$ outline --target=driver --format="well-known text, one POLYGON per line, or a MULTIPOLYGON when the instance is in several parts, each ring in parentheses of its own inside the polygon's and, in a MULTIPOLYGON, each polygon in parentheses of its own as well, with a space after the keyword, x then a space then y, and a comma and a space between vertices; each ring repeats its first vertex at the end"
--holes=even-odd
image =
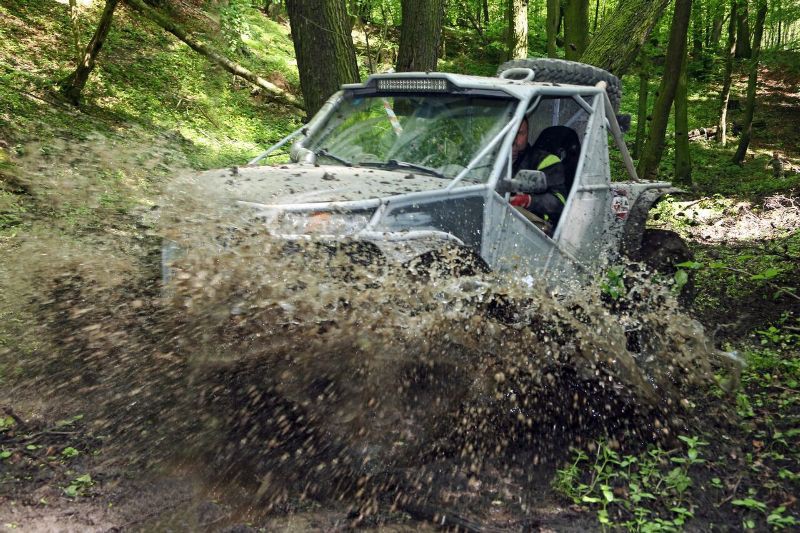
POLYGON ((533 170, 540 170, 546 175, 548 187, 546 193, 536 194, 514 194, 510 200, 511 205, 523 208, 535 214, 551 224, 555 228, 563 209, 568 191, 566 186, 565 169, 560 157, 556 154, 544 149, 534 147, 528 144, 529 127, 527 118, 523 118, 512 145, 512 176, 522 169, 533 170))

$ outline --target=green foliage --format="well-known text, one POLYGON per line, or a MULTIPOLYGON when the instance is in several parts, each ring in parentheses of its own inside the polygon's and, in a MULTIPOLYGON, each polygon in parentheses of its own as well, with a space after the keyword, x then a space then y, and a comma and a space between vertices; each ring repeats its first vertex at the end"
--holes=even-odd
POLYGON ((766 522, 774 530, 781 530, 790 527, 800 525, 800 521, 792 516, 783 514, 787 511, 785 506, 780 506, 769 512, 769 506, 752 495, 746 498, 735 499, 731 502, 733 506, 739 507, 745 509, 746 513, 743 522, 744 529, 755 529, 757 525, 754 516, 759 515, 766 516, 766 522))
POLYGON ((596 511, 598 520, 603 527, 622 528, 632 531, 680 531, 694 515, 689 492, 694 483, 689 473, 690 468, 705 462, 700 450, 708 444, 697 437, 679 436, 680 440, 685 444, 685 453, 678 455, 653 446, 640 455, 621 455, 604 442, 596 443, 593 460, 585 451, 575 449, 573 462, 557 472, 552 484, 555 490, 571 499, 574 503, 588 506, 596 511))
POLYGON ((82 414, 78 414, 66 419, 63 419, 56 422, 56 427, 61 427, 63 428, 72 426, 84 418, 82 414))
POLYGON ((607 295, 614 300, 617 300, 627 292, 624 283, 624 266, 612 266, 606 273, 605 279, 601 283, 600 287, 602 293, 607 295))
POLYGON ((90 488, 95 484, 90 474, 84 474, 74 479, 65 487, 63 489, 64 494, 69 497, 74 498, 81 496, 85 496, 90 488))
POLYGON ((784 515, 786 508, 785 506, 779 506, 768 514, 767 519, 767 523, 775 529, 782 529, 794 526, 795 527, 800 526, 800 521, 791 516, 784 515))
POLYGON ((774 346, 782 348, 788 348, 800 344, 800 328, 800 318, 787 311, 783 313, 776 324, 772 324, 763 329, 756 330, 756 334, 760 337, 761 344, 765 346, 774 346))
POLYGON ((61 455, 66 459, 70 459, 78 456, 80 453, 78 450, 72 447, 67 447, 62 450, 61 455))
POLYGON ((249 28, 246 19, 248 13, 252 8, 250 0, 229 0, 222 4, 219 13, 219 17, 222 36, 228 52, 236 52, 243 43, 242 36, 248 32, 249 28))
POLYGON ((19 195, 3 190, 0 184, 0 236, 23 223, 27 210, 24 203, 19 195))
MULTIPOLYGON (((718 194, 762 197, 795 189, 800 185, 800 172, 787 172, 785 178, 775 178, 767 167, 773 149, 791 149, 791 138, 787 138, 788 129, 764 126, 756 130, 754 144, 750 150, 756 153, 742 165, 733 164, 731 160, 736 147, 737 137, 730 138, 727 146, 723 147, 714 140, 693 141, 689 144, 692 163, 692 190, 702 195, 718 194)), ((718 118, 719 95, 721 86, 722 64, 719 60, 710 64, 704 60, 689 64, 689 72, 696 72, 689 78, 689 129, 716 126, 718 118)), ((632 125, 625 137, 630 147, 635 141, 639 84, 639 77, 633 73, 623 78, 623 98, 620 113, 632 114, 632 125)), ((666 135, 664 152, 659 169, 659 177, 670 181, 674 175, 674 121, 670 119, 666 135)), ((775 69, 782 72, 792 72, 796 77, 800 72, 800 66, 778 54, 766 54, 764 63, 773 63, 775 69)), ((613 179, 625 179, 626 174, 621 160, 615 150, 611 152, 612 174, 613 179)), ((659 67, 650 78, 649 94, 651 103, 660 81, 659 67)), ((739 121, 741 111, 731 111, 728 121, 739 121)), ((740 97, 738 85, 734 84, 731 98, 736 99, 740 97)), ((658 55, 664 51, 650 48, 650 56, 658 55)), ((757 110, 756 121, 763 117, 763 110, 757 110)), ((739 65, 740 70, 746 65, 739 65)))
POLYGON ((14 427, 16 423, 13 417, 9 416, 0 416, 0 434, 9 430, 14 427))

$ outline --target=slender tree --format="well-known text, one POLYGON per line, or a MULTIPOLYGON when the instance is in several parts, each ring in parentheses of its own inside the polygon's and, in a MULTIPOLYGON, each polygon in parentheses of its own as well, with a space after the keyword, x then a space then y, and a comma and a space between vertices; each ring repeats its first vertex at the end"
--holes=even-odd
POLYGON ((599 19, 600 7, 601 0, 595 0, 595 9, 594 18, 592 26, 592 32, 595 33, 597 32, 598 23, 599 19))
POLYGON ((711 29, 707 37, 707 46, 713 50, 717 50, 722 33, 722 29, 724 24, 725 14, 725 9, 726 5, 724 1, 720 1, 715 4, 711 26, 711 29))
POLYGON ((561 5, 560 0, 547 0, 546 9, 547 9, 546 20, 547 52, 548 57, 557 57, 557 38, 561 16, 561 5))
POLYGON ((564 25, 565 55, 566 59, 573 60, 578 60, 587 48, 589 37, 588 0, 566 0, 566 5, 564 13, 564 25))
POLYGON ((401 0, 402 12, 402 18, 399 49, 396 67, 397 71, 435 71, 437 67, 444 11, 444 0, 401 0))
POLYGON ((683 58, 686 51, 687 36, 691 10, 692 0, 676 0, 666 55, 665 70, 653 106, 649 135, 638 164, 638 175, 646 180, 655 178, 662 155, 667 124, 670 112, 675 96, 683 58))
POLYGON ((344 0, 320 0, 313 2, 302 0, 286 0, 287 11, 290 19, 292 36, 306 111, 309 116, 315 114, 330 96, 343 84, 360 81, 350 24, 344 0))
POLYGON ((752 135, 752 125, 756 98, 759 58, 764 25, 768 7, 767 0, 759 0, 754 32, 747 90, 747 97, 743 127, 738 146, 733 158, 734 163, 741 164, 744 160, 752 135))
POLYGON ((691 20, 692 57, 696 60, 702 57, 703 50, 703 31, 704 33, 703 3, 697 0, 695 0, 692 11, 691 20))
POLYGON ((736 58, 751 58, 752 52, 750 41, 749 16, 748 0, 739 0, 739 6, 737 12, 737 33, 738 37, 736 45, 736 58))
POLYGON ((637 123, 635 142, 632 157, 636 159, 640 157, 643 144, 646 136, 648 119, 647 119, 650 73, 650 60, 644 47, 640 53, 639 68, 640 85, 638 96, 637 123))
POLYGON ((79 106, 82 98, 82 92, 91 73, 95 66, 97 57, 110 31, 114 12, 120 0, 106 0, 105 6, 96 30, 84 53, 75 71, 60 83, 60 91, 69 102, 75 106, 79 106))
POLYGON ((76 65, 79 64, 82 58, 82 49, 80 45, 80 35, 79 12, 77 4, 77 0, 69 0, 69 14, 73 48, 75 53, 76 65))
POLYGON ((508 20, 508 53, 509 59, 518 59, 527 57, 528 31, 528 0, 508 0, 507 12, 508 20))
POLYGON ((728 27, 728 32, 723 79, 723 84, 720 97, 719 118, 716 135, 717 140, 725 147, 727 140, 726 132, 727 124, 727 110, 732 79, 733 63, 737 37, 737 20, 738 0, 731 0, 730 17, 728 27))
POLYGON ((688 46, 686 46, 683 54, 674 103, 675 141, 675 183, 687 185, 691 183, 691 175, 692 167, 688 134, 688 83, 687 76, 688 46))
POLYGON ((665 8, 669 4, 669 0, 620 0, 612 14, 605 18, 598 31, 589 43, 587 48, 580 58, 581 61, 603 68, 619 76, 623 75, 635 61, 640 49, 661 17, 665 8))

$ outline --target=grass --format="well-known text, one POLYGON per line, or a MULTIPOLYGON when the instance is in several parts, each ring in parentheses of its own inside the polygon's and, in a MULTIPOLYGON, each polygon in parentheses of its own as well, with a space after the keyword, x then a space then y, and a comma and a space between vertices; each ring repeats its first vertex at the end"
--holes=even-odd
MULTIPOLYGON (((30 1, 10 0, 0 5, 0 16, 4 22, 0 30, 0 92, 0 182, 0 240, 14 237, 29 219, 48 218, 64 231, 81 233, 101 229, 140 206, 150 205, 161 181, 182 168, 207 169, 243 163, 299 126, 300 120, 296 110, 265 103, 249 86, 213 65, 155 25, 139 17, 121 5, 116 12, 113 26, 85 91, 83 108, 77 111, 59 100, 56 84, 74 68, 69 38, 68 6, 47 0, 30 1), (51 168, 43 181, 33 168, 38 157, 51 168), (119 151, 127 152, 124 162, 119 151)), ((255 9, 246 8, 242 19, 239 52, 232 52, 237 61, 296 92, 299 84, 288 27, 268 19, 255 9)), ((83 42, 89 41, 102 6, 96 4, 82 12, 83 42)), ((219 32, 200 36, 221 50, 225 45, 219 32)))
MULTIPOLYGON (((65 130, 79 138, 93 131, 116 131, 130 124, 138 124, 152 131, 176 131, 184 141, 177 148, 183 151, 194 168, 208 168, 240 163, 299 126, 299 118, 294 110, 264 105, 262 101, 252 96, 250 87, 217 68, 154 25, 120 8, 85 94, 86 106, 81 114, 51 103, 56 82, 70 72, 72 62, 66 42, 68 20, 66 6, 47 1, 25 2, 10 0, 0 11, 14 30, 29 34, 29 39, 7 38, 0 43, 0 99, 9 104, 9 111, 0 116, 0 135, 19 141, 35 128, 38 140, 65 130)), ((286 27, 267 19, 258 11, 251 9, 246 12, 248 56, 240 61, 257 72, 272 72, 296 92, 297 74, 291 55, 292 45, 286 27)), ((85 14, 84 30, 89 33, 99 13, 99 6, 85 14)), ((207 39, 213 42, 219 36, 209 35, 207 39)))

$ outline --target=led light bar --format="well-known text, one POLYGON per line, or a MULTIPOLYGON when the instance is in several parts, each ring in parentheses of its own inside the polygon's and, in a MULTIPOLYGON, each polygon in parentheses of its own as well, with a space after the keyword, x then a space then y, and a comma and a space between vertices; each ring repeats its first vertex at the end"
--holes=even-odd
POLYGON ((415 91, 438 92, 446 92, 448 89, 448 83, 446 79, 438 78, 421 78, 416 79, 410 78, 394 78, 392 79, 381 79, 377 80, 377 88, 381 91, 415 91))

